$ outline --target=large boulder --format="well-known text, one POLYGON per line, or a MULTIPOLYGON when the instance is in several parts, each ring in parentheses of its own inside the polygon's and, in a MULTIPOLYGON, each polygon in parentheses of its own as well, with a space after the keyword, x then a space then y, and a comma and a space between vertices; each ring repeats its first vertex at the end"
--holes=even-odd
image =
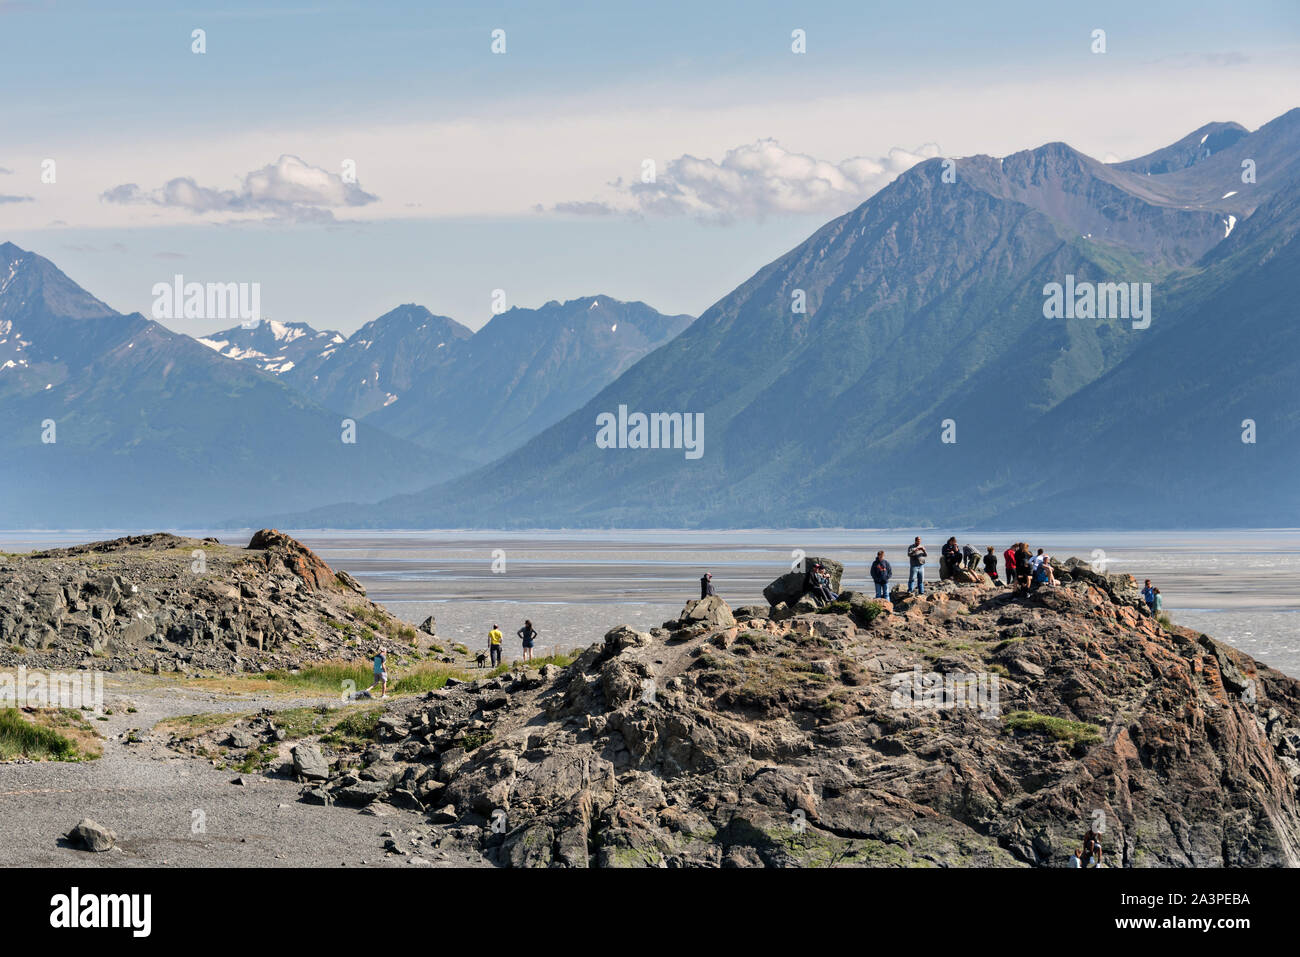
POLYGON ((341 584, 362 596, 366 596, 366 589, 359 581, 346 571, 340 570, 336 572, 336 579, 341 584))
MULTIPOLYGON (((771 607, 783 603, 793 606, 806 592, 807 573, 803 570, 795 570, 783 574, 764 588, 763 595, 771 607)), ((825 567, 830 576, 832 590, 838 593, 843 573, 843 565, 835 560, 823 557, 807 556, 803 562, 803 569, 810 569, 819 563, 825 567)))
POLYGON ((337 581, 335 574, 314 552, 293 538, 275 529, 259 529, 252 537, 247 548, 264 552, 263 561, 269 571, 287 571, 297 577, 312 591, 333 587, 337 581))
POLYGON ((320 749, 314 746, 300 744, 293 747, 291 751, 293 772, 296 777, 302 780, 326 780, 329 776, 329 766, 320 749))
POLYGON ((985 585, 989 584, 989 579, 981 572, 974 569, 969 569, 962 566, 953 567, 950 577, 951 580, 959 584, 981 584, 985 585))
POLYGON ((679 619, 685 624, 704 624, 716 628, 728 628, 737 624, 729 605, 719 597, 715 595, 699 600, 688 602, 679 619))
POLYGON ((114 847, 117 837, 115 832, 88 818, 83 818, 67 835, 68 842, 93 852, 105 852, 110 850, 114 847))
POLYGON ((1072 556, 1063 563, 1053 560, 1052 565, 1059 580, 1064 582, 1079 581, 1090 583, 1107 593, 1115 604, 1140 608, 1145 607, 1137 581, 1132 575, 1124 573, 1108 573, 1096 570, 1090 562, 1072 556))

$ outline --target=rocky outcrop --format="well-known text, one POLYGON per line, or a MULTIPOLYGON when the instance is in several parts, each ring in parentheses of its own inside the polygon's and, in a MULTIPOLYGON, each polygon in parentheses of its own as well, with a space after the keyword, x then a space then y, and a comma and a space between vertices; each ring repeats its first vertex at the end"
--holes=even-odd
MULTIPOLYGON (((340 584, 332 570, 308 548, 285 534, 273 529, 263 529, 254 533, 247 548, 261 553, 260 560, 269 573, 291 573, 309 589, 318 590, 336 587, 340 584)), ((353 590, 358 590, 355 581, 348 575, 353 590)))
POLYGON ((832 590, 838 592, 841 583, 843 572, 843 564, 830 558, 809 556, 802 560, 802 567, 783 574, 764 588, 763 595, 770 606, 784 605, 793 606, 807 593, 808 570, 820 563, 825 567, 830 578, 832 590))
POLYGON ((191 539, 160 533, 0 558, 0 666, 21 663, 38 667, 168 671, 205 670, 226 672, 296 666, 309 661, 368 653, 374 639, 383 638, 398 657, 415 636, 415 631, 364 597, 364 590, 346 573, 337 574, 307 547, 276 530, 260 530, 245 549, 223 545, 215 539, 191 539))
POLYGON ((1131 579, 1088 571, 1028 594, 945 581, 914 597, 897 592, 891 612, 862 618, 837 607, 776 622, 749 612, 743 625, 692 622, 688 615, 645 633, 620 625, 568 667, 520 671, 390 703, 373 741, 304 798, 338 804, 389 802, 425 808, 442 845, 470 848, 500 866, 1066 866, 1084 830, 1101 829, 1109 860, 1120 866, 1275 866, 1300 864, 1300 684, 1205 635, 1163 627, 1127 600, 1131 579))

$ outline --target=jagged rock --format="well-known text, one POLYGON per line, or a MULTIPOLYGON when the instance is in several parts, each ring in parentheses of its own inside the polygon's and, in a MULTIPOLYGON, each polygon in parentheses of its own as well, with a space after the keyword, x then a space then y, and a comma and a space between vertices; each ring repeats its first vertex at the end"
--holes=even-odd
POLYGON ((991 584, 987 576, 983 573, 973 569, 969 569, 962 566, 953 568, 949 577, 951 580, 959 584, 970 584, 989 585, 991 584))
POLYGON ((350 574, 344 570, 340 570, 335 573, 338 582, 360 595, 365 596, 367 591, 362 584, 350 574))
POLYGON ((291 748, 292 770, 295 777, 301 780, 327 780, 329 776, 329 765, 319 748, 309 745, 299 744, 291 748))
MULTIPOLYGON (((352 644, 352 637, 366 629, 394 638, 389 650, 393 665, 401 665, 410 628, 347 584, 347 573, 337 574, 307 548, 281 532, 262 530, 252 536, 248 550, 161 533, 36 552, 0 562, 0 667, 21 663, 50 670, 72 670, 82 666, 109 671, 146 668, 159 673, 193 670, 209 673, 264 671, 365 654, 352 644)), ((446 654, 449 664, 468 663, 472 658, 458 651, 446 654)))
POLYGON ((796 601, 792 609, 794 615, 799 615, 810 614, 816 611, 820 606, 818 602, 809 594, 805 594, 796 601))
POLYGON ((67 834, 67 839, 72 844, 93 852, 100 853, 111 850, 115 845, 117 836, 115 832, 88 818, 84 818, 67 834))
POLYGON ((359 781, 353 784, 335 789, 331 794, 335 802, 353 806, 364 806, 386 795, 392 787, 387 781, 359 781))
POLYGON ((605 648, 611 653, 616 653, 626 648, 647 644, 652 640, 650 635, 636 630, 624 624, 617 626, 606 633, 604 637, 605 648))
POLYGON ((269 569, 281 568, 290 572, 311 589, 322 589, 333 586, 337 579, 331 569, 308 548, 289 536, 274 529, 261 529, 254 533, 247 548, 265 552, 263 559, 269 569))
POLYGON ((456 808, 453 804, 447 804, 429 814, 429 819, 432 824, 454 824, 458 819, 456 808))
POLYGON ((419 630, 431 636, 436 636, 436 621, 434 615, 430 615, 419 625, 419 630))
POLYGON ((723 628, 735 626, 735 619, 730 608, 719 596, 713 595, 700 600, 693 600, 688 603, 679 619, 685 623, 698 624, 723 628))
POLYGON ((251 733, 245 729, 237 728, 227 736, 226 744, 232 748, 246 749, 254 747, 257 743, 257 738, 251 733))

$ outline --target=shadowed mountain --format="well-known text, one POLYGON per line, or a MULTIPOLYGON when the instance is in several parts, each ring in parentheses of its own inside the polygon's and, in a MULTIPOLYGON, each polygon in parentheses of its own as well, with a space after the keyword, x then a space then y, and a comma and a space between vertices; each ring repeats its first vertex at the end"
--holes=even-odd
MULTIPOLYGON (((1300 381, 1285 313, 1300 291, 1300 273, 1292 268, 1300 149, 1300 110, 1294 110, 1247 135, 1226 124, 1197 133, 1219 149, 1176 163, 1186 138, 1127 169, 1104 165, 1058 142, 1003 158, 977 157, 956 161, 955 182, 940 159, 921 162, 853 211, 831 222, 717 303, 677 338, 643 358, 576 412, 489 467, 425 492, 401 496, 323 523, 444 527, 522 525, 895 525, 986 521, 1069 489, 1084 503, 1070 521, 1103 524, 1132 520, 1122 487, 1152 489, 1139 510, 1146 526, 1203 522, 1224 487, 1249 497, 1251 516, 1274 515, 1269 524, 1295 524, 1294 494, 1276 486, 1277 477, 1300 466, 1300 444, 1286 440, 1300 415, 1298 396, 1278 383, 1300 381), (598 448, 598 415, 631 411, 704 414, 703 456, 689 459, 679 448, 598 448), (1257 403, 1276 422, 1266 467, 1222 452, 1196 424, 1230 411, 1239 423, 1257 403), (1080 290, 1078 313, 1049 319, 1044 300, 1053 283, 1080 290), (1151 284, 1144 316, 1133 312, 1147 283, 1151 284), (1114 283, 1135 294, 1132 304, 1119 299, 1114 283), (1195 482, 1196 463, 1215 474, 1195 482), (1108 462, 1122 436, 1124 458, 1108 462)), ((304 526, 324 522, 323 515, 298 514, 284 522, 304 526)), ((1039 519, 1057 514, 1045 503, 1039 519)))
POLYGON ((355 418, 364 417, 396 401, 424 379, 437 376, 458 343, 468 340, 473 334, 468 328, 447 317, 435 315, 421 305, 405 304, 365 324, 343 342, 332 346, 319 363, 289 370, 284 374, 285 381, 319 404, 355 418))
POLYGON ((363 423, 357 427, 355 444, 342 442, 340 416, 308 401, 285 384, 248 363, 231 361, 193 339, 136 314, 120 315, 80 288, 46 259, 7 243, 0 245, 0 422, 0 522, 9 527, 102 527, 208 521, 261 505, 292 509, 304 501, 370 500, 427 483, 430 475, 453 474, 446 460, 363 423))
POLYGON ((1163 174, 1190 167, 1235 144, 1250 133, 1246 128, 1236 123, 1215 122, 1207 124, 1171 145, 1132 160, 1112 164, 1115 169, 1145 174, 1163 174))
POLYGON ((370 421, 386 430, 436 449, 453 449, 482 463, 513 449, 578 408, 640 358, 677 335, 693 320, 689 315, 665 316, 641 302, 622 302, 607 296, 590 296, 564 302, 551 301, 538 309, 513 308, 493 318, 471 338, 458 343, 437 374, 424 377, 399 399, 371 416, 370 421))

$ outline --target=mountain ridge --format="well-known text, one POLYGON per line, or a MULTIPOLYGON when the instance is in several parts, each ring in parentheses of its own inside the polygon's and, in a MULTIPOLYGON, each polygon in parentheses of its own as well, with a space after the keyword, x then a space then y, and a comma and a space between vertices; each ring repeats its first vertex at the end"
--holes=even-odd
MULTIPOLYGON (((976 489, 1003 488, 1012 496, 1066 481, 1097 524, 1131 519, 1100 488, 1085 496, 1058 462, 1034 462, 1034 478, 1013 480, 1011 464, 1038 447, 1018 448, 1003 421, 1032 424, 1154 342, 1125 318, 1045 321, 1042 289, 1051 281, 1152 283, 1158 333, 1174 335, 1206 296, 1234 294, 1235 272, 1282 243, 1296 214, 1284 204, 1288 189, 1299 181, 1300 110, 1293 110, 1194 164, 1157 176, 1111 168, 1059 144, 1013 154, 1013 161, 956 161, 956 183, 943 182, 943 160, 926 160, 750 277, 671 342, 642 359, 577 412, 484 469, 423 492, 401 494, 373 508, 276 516, 283 524, 423 527, 610 526, 893 526, 980 522, 1006 512, 1013 502, 980 501, 976 489), (704 412, 709 452, 697 463, 666 452, 600 452, 593 442, 596 415, 618 408, 704 412), (1241 180, 1242 156, 1267 158, 1254 193, 1241 180), (1108 236, 1087 235, 1083 213, 1114 223, 1108 236), (945 444, 940 429, 949 420, 960 424, 960 438, 945 444), (1284 221, 1270 233, 1263 225, 1272 216, 1284 221), (791 308, 797 293, 805 299, 804 313, 791 308), (920 490, 907 477, 924 476, 920 490)), ((1076 434, 1097 411, 1074 404, 1077 421, 1050 420, 1065 435, 1076 434)), ((1233 478, 1287 515, 1289 502, 1249 481, 1248 471, 1233 478)), ((1273 272, 1275 303, 1291 301, 1287 277, 1273 272)), ((1155 362, 1161 388, 1179 389, 1175 371, 1155 362)), ((1162 473, 1150 442, 1141 453, 1153 475, 1162 473)), ((1157 524, 1176 521, 1147 510, 1157 524)))

